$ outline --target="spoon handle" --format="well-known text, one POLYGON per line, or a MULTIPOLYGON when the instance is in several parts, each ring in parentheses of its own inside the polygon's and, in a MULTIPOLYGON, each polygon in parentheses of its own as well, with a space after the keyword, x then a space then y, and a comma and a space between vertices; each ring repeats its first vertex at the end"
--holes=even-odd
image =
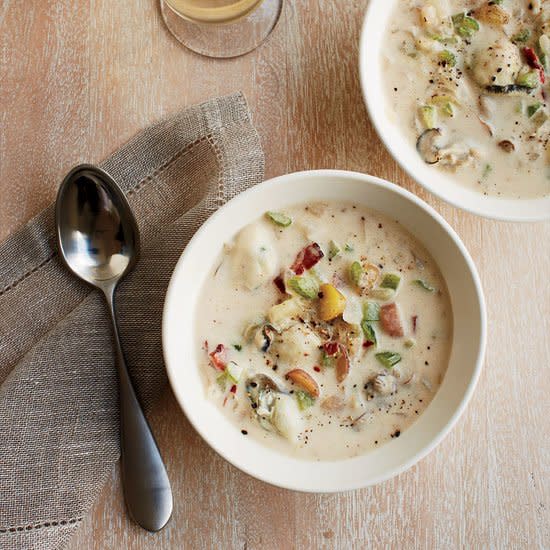
POLYGON ((104 289, 113 325, 119 385, 121 465, 123 489, 128 510, 132 518, 143 528, 150 531, 158 531, 166 525, 172 513, 173 502, 170 484, 166 470, 156 442, 136 396, 126 365, 121 346, 114 307, 114 288, 104 289))

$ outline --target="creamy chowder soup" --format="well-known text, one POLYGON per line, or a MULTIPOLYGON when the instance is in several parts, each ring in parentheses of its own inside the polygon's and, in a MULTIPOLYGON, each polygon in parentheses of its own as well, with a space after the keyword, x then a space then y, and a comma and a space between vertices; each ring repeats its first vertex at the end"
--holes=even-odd
POLYGON ((400 124, 424 161, 438 169, 452 174, 457 181, 484 194, 518 198, 546 197, 550 191, 550 1, 507 0, 477 1, 453 0, 404 0, 398 2, 386 33, 384 48, 385 86, 390 118, 400 124))
POLYGON ((328 460, 356 456, 399 436, 424 411, 440 385, 446 370, 452 339, 452 312, 445 283, 434 261, 421 244, 395 221, 363 207, 344 203, 316 203, 292 207, 284 212, 269 212, 241 230, 234 240, 226 245, 215 268, 205 282, 197 311, 197 339, 207 394, 238 427, 237 437, 252 437, 279 451, 309 460, 328 460))

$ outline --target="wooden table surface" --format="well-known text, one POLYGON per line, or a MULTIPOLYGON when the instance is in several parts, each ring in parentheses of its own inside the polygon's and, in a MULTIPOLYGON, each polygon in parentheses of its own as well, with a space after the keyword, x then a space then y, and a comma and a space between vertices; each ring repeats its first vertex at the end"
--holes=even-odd
POLYGON ((194 433, 169 392, 151 420, 171 476, 175 497, 174 515, 168 527, 155 536, 138 529, 125 517, 117 468, 72 542, 73 549, 163 548, 278 549, 303 548, 550 548, 550 385, 549 320, 550 223, 512 224, 480 219, 449 206, 426 193, 400 170, 377 138, 363 107, 357 72, 357 43, 366 0, 288 0, 280 24, 265 46, 240 59, 222 61, 202 58, 181 47, 164 28, 156 0, 51 0, 31 1, 1 0, 0 5, 0 240, 51 202, 61 178, 72 165, 84 161, 98 162, 145 125, 183 106, 241 89, 246 93, 266 154, 266 178, 295 170, 330 167, 368 172, 396 182, 419 195, 440 211, 464 240, 480 271, 488 305, 489 337, 486 364, 470 406, 450 435, 429 456, 407 472, 374 488, 336 495, 306 495, 275 488, 251 478, 224 462, 194 433))

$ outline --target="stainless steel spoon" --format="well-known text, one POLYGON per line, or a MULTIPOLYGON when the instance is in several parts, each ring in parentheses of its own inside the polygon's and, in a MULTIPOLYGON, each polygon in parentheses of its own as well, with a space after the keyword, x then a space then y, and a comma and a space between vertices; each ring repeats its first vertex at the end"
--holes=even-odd
POLYGON ((107 301, 113 325, 119 384, 121 456, 122 479, 127 507, 132 518, 141 526, 150 531, 157 531, 166 525, 171 515, 173 503, 169 479, 157 445, 136 396, 125 362, 119 337, 114 306, 114 294, 117 284, 135 265, 139 251, 139 231, 134 217, 125 197, 115 182, 106 172, 92 165, 79 165, 69 172, 59 188, 56 204, 56 225, 60 257, 74 274, 103 292, 107 301))

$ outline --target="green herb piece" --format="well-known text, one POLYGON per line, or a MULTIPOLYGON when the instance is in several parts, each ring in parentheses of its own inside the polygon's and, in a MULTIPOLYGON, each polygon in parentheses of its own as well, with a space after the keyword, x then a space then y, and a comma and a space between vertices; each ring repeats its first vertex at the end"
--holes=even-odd
POLYGON ((315 404, 315 399, 308 393, 299 389, 295 394, 299 409, 304 410, 310 407, 315 404))
POLYGON ((243 368, 233 361, 230 361, 226 368, 227 377, 234 383, 238 383, 241 377, 244 370, 243 368))
POLYGON ((443 50, 443 51, 439 53, 439 58, 441 62, 450 67, 454 67, 456 64, 456 58, 455 54, 448 50, 443 50))
POLYGON ((430 36, 431 39, 443 44, 456 44, 457 40, 455 36, 445 36, 437 34, 434 34, 430 36))
POLYGON ((308 299, 316 299, 319 291, 319 284, 317 280, 313 277, 309 276, 294 276, 287 281, 287 286, 292 290, 301 296, 308 299))
POLYGON ((361 265, 358 261, 354 261, 350 266, 349 271, 350 279, 355 285, 359 285, 362 277, 363 275, 363 269, 361 265))
POLYGON ((337 243, 335 241, 331 240, 329 243, 328 258, 330 260, 337 256, 341 251, 341 249, 337 243))
POLYGON ((361 323, 361 327, 363 331, 365 338, 368 342, 370 342, 376 346, 377 342, 377 338, 374 329, 370 323, 364 319, 363 319, 361 323))
POLYGON ((364 320, 369 321, 378 321, 380 318, 380 305, 375 302, 365 302, 363 309, 363 316, 364 320))
POLYGON ((394 366, 401 361, 401 355, 396 352, 387 351, 385 352, 381 352, 376 354, 376 359, 386 368, 390 369, 394 366))
POLYGON ((413 282, 425 290, 431 292, 435 291, 435 288, 432 286, 426 281, 422 279, 415 279, 413 282))
POLYGON ((489 164, 485 164, 482 174, 482 179, 487 178, 492 171, 492 166, 489 164))
POLYGON ((539 83, 539 71, 532 70, 522 74, 518 76, 516 80, 516 84, 522 86, 533 89, 538 87, 539 83))
POLYGON ((419 108, 420 116, 421 120, 426 129, 434 129, 437 125, 437 112, 434 106, 430 105, 424 105, 419 108))
POLYGON ((284 227, 288 226, 292 223, 292 219, 283 213, 279 212, 271 211, 267 211, 266 215, 269 219, 277 225, 284 227))
POLYGON ((369 297, 377 300, 384 301, 388 301, 394 296, 395 292, 392 288, 375 288, 369 292, 369 297))
POLYGON ((441 111, 445 116, 452 117, 454 116, 454 111, 453 104, 449 102, 448 102, 441 106, 441 111))
POLYGON ((344 246, 344 250, 347 252, 353 252, 354 250, 353 246, 351 244, 347 243, 344 246))
POLYGON ((455 30, 457 34, 464 38, 468 38, 474 35, 473 34, 479 30, 479 23, 473 18, 468 16, 464 13, 460 13, 452 16, 452 20, 455 30))
POLYGON ((234 349, 238 351, 241 351, 242 349, 242 345, 238 344, 233 344, 234 349))
POLYGON ((401 278, 398 274, 388 273, 384 275, 384 276, 380 285, 381 288, 386 288, 395 290, 398 288, 401 278))
POLYGON ((530 118, 539 110, 542 105, 542 103, 541 102, 537 102, 528 106, 526 111, 529 118, 530 118))
POLYGON ((522 29, 511 37, 511 40, 514 44, 525 43, 529 40, 531 33, 531 31, 527 28, 523 28, 525 29, 522 29))
POLYGON ((216 378, 216 382, 220 388, 221 391, 225 391, 227 383, 227 376, 225 372, 221 374, 216 378))
POLYGON ((335 358, 336 357, 327 355, 323 350, 322 355, 322 365, 325 367, 329 367, 331 368, 335 366, 335 358))

